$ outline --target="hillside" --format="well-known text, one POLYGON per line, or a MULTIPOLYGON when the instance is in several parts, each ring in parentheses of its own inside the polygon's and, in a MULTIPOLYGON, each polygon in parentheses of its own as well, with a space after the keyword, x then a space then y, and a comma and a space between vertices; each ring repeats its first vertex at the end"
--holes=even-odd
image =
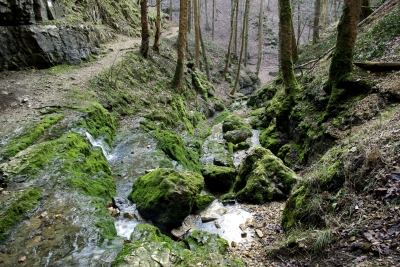
MULTIPOLYGON (((259 81, 270 80, 263 71, 258 78, 250 66, 241 71, 238 94, 230 95, 237 69, 235 63, 230 66, 227 79, 222 77, 226 50, 223 42, 204 40, 212 78, 208 82, 201 62, 201 70, 193 69, 194 35, 189 33, 184 80, 184 92, 180 94, 170 86, 176 63, 177 27, 163 14, 160 54, 151 51, 147 60, 140 55, 140 8, 134 1, 75 1, 63 0, 50 5, 42 2, 34 11, 29 4, 18 6, 0 2, 0 44, 1 65, 0 80, 0 192, 0 265, 9 266, 322 266, 400 266, 400 104, 400 71, 375 71, 354 67, 353 82, 345 86, 350 93, 338 103, 333 117, 323 119, 328 97, 324 90, 331 58, 327 51, 335 44, 337 24, 333 24, 325 30, 317 44, 303 43, 296 73, 301 89, 296 96, 295 105, 284 122, 275 114, 282 102, 284 90, 281 76, 261 85, 259 81), (229 232, 236 234, 238 239, 220 238, 229 232)), ((358 27, 355 61, 398 62, 400 58, 399 1, 382 1, 382 7, 358 27)), ((276 51, 272 47, 265 55, 267 64, 276 61, 276 51)), ((152 34, 156 11, 150 7, 149 16, 152 34)), ((270 12, 277 11, 272 0, 270 12)))

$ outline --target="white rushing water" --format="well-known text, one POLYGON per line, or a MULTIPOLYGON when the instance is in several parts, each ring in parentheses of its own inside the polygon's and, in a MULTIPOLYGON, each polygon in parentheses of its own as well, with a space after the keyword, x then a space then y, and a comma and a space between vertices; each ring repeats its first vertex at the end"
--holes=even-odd
POLYGON ((96 147, 101 149, 103 153, 107 160, 111 160, 113 157, 113 155, 109 153, 110 149, 106 143, 101 139, 96 140, 96 139, 92 138, 94 137, 90 134, 91 133, 85 132, 85 134, 87 138, 93 147, 96 147))

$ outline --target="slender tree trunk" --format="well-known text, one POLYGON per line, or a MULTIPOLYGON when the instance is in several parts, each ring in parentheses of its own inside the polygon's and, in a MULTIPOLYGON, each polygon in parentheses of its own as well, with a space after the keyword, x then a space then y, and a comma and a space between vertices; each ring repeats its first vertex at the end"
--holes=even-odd
POLYGON ((318 42, 319 36, 319 22, 320 18, 321 0, 315 0, 314 5, 314 15, 313 32, 313 44, 315 44, 318 42))
POLYGON ((262 57, 263 53, 262 54, 263 36, 263 19, 264 15, 263 10, 264 0, 260 0, 260 8, 259 19, 258 38, 258 57, 256 71, 256 75, 258 76, 261 66, 262 61, 262 57))
POLYGON ((172 22, 172 0, 170 0, 169 7, 170 11, 169 9, 170 13, 169 11, 170 19, 172 22))
POLYGON ((214 41, 215 24, 215 0, 213 0, 213 4, 212 15, 212 41, 214 41))
POLYGON ((247 1, 246 2, 246 8, 247 12, 245 12, 244 17, 245 21, 246 19, 245 28, 245 40, 244 57, 244 66, 247 67, 247 62, 249 57, 248 46, 249 28, 249 20, 250 0, 249 0, 247 1))
POLYGON ((199 57, 200 51, 199 53, 200 48, 199 31, 199 15, 198 4, 198 0, 194 0, 194 16, 195 34, 195 68, 199 69, 199 57))
POLYGON ((156 7, 157 11, 156 28, 155 39, 153 47, 153 50, 159 53, 159 48, 160 42, 159 44, 161 33, 161 0, 157 0, 156 7))
POLYGON ((280 58, 280 63, 283 80, 286 95, 292 95, 296 91, 298 86, 296 78, 294 74, 293 68, 292 55, 292 47, 291 49, 292 41, 292 25, 291 21, 292 17, 290 4, 290 0, 279 0, 279 20, 280 18, 279 27, 279 36, 280 58))
POLYGON ((234 39, 234 49, 233 47, 235 57, 237 57, 237 50, 238 34, 238 16, 239 2, 237 2, 237 4, 235 16, 234 39))
POLYGON ((298 0, 297 1, 297 41, 296 43, 298 47, 300 45, 301 29, 301 25, 300 8, 300 2, 302 1, 298 0))
POLYGON ((199 26, 199 35, 202 49, 202 53, 205 66, 206 72, 207 77, 208 81, 211 81, 210 71, 207 57, 206 52, 206 51, 202 36, 201 28, 199 26))
POLYGON ((234 33, 234 19, 235 13, 237 8, 238 0, 235 0, 232 5, 231 15, 230 28, 230 36, 229 40, 228 49, 226 57, 225 66, 223 74, 223 78, 224 76, 226 79, 226 74, 227 74, 230 62, 231 52, 232 41, 234 33))
POLYGON ((251 0, 246 0, 245 9, 243 19, 242 35, 241 42, 241 46, 240 55, 238 63, 238 68, 235 82, 233 90, 229 93, 233 96, 236 92, 240 75, 242 58, 243 54, 245 37, 246 18, 246 15, 248 11, 248 6, 249 8, 248 2, 251 0))
POLYGON ((292 41, 291 45, 292 53, 292 59, 294 65, 297 62, 298 58, 298 53, 297 44, 294 32, 293 20, 291 19, 292 34, 291 35, 292 41))
POLYGON ((322 7, 322 11, 321 26, 322 30, 324 30, 326 26, 326 21, 327 5, 327 0, 323 0, 322 7))
POLYGON ((148 25, 147 14, 147 0, 141 0, 140 4, 141 6, 141 26, 142 30, 141 33, 142 37, 141 46, 141 53, 144 58, 146 58, 148 57, 148 53, 149 47, 150 37, 148 25))
POLYGON ((188 0, 188 29, 187 29, 190 34, 192 27, 192 1, 192 0, 188 0))
POLYGON ((338 33, 337 37, 336 46, 332 56, 332 59, 329 71, 329 77, 326 89, 328 93, 331 93, 331 89, 335 88, 341 80, 345 79, 346 76, 351 73, 353 65, 353 60, 354 48, 357 35, 357 24, 358 24, 361 6, 361 0, 346 0, 343 8, 343 12, 338 26, 338 33))
POLYGON ((182 93, 183 91, 183 84, 182 86, 183 76, 184 65, 185 53, 186 38, 187 30, 187 0, 180 0, 180 9, 179 22, 178 45, 178 54, 177 63, 174 76, 172 81, 171 84, 173 87, 177 88, 178 92, 182 93))
POLYGON ((208 0, 204 0, 205 6, 205 11, 206 25, 205 24, 206 31, 212 30, 211 29, 208 16, 208 0))

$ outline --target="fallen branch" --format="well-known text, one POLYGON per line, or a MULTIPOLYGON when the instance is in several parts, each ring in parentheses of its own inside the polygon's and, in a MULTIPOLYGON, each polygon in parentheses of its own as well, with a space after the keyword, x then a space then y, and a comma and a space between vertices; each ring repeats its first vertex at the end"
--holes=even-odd
POLYGON ((400 62, 391 62, 387 63, 381 62, 354 62, 354 66, 355 64, 356 66, 367 70, 378 71, 383 71, 400 70, 400 62))

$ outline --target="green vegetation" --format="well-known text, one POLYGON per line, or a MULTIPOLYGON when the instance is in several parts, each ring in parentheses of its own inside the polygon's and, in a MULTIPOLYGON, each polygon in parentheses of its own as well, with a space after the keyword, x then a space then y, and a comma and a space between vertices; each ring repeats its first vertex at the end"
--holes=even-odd
POLYGON ((196 200, 204 186, 204 180, 202 176, 194 172, 184 171, 180 171, 173 169, 158 169, 138 178, 133 185, 131 194, 129 195, 129 199, 136 203, 137 208, 143 217, 150 219, 156 223, 174 227, 179 226, 183 219, 191 213, 195 204, 196 200))
POLYGON ((1 212, 0 221, 0 244, 7 239, 9 232, 15 224, 26 216, 26 213, 32 209, 36 206, 38 201, 42 196, 42 191, 37 188, 30 188, 25 190, 20 197, 6 210, 1 212))
POLYGON ((190 233, 190 236, 182 242, 176 242, 161 233, 156 227, 146 224, 142 224, 135 227, 130 239, 131 242, 125 243, 122 253, 113 261, 112 266, 132 266, 128 264, 135 263, 148 266, 153 266, 153 264, 162 260, 167 260, 162 262, 167 265, 180 266, 193 266, 200 262, 206 266, 214 267, 219 266, 225 266, 240 267, 244 266, 240 259, 230 259, 225 255, 229 246, 227 241, 219 237, 218 235, 196 230, 190 233), (158 255, 156 259, 154 255, 158 255))
POLYGON ((209 190, 220 191, 228 191, 231 187, 235 180, 236 175, 236 171, 234 168, 221 166, 209 165, 210 166, 205 166, 202 170, 202 174, 204 178, 206 186, 209 190))
POLYGON ((0 150, 0 155, 6 158, 10 158, 16 154, 20 151, 25 149, 29 146, 35 143, 45 132, 65 116, 61 114, 57 114, 55 115, 50 115, 46 117, 38 124, 28 128, 24 130, 24 132, 20 135, 11 139, 7 144, 4 149, 0 150))

